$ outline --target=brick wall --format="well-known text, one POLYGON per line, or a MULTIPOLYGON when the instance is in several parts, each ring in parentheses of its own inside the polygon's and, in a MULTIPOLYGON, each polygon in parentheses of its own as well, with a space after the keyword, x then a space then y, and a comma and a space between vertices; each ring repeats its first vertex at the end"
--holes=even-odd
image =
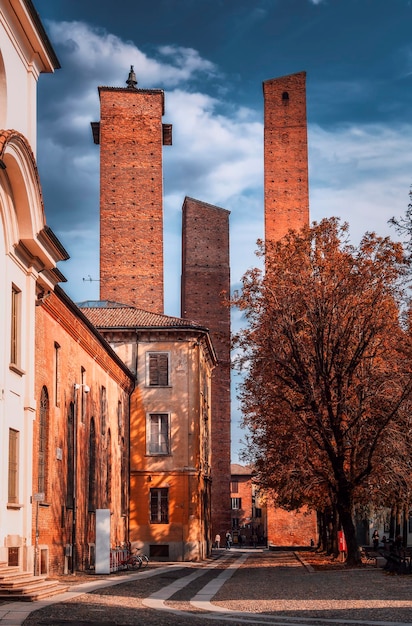
POLYGON ((263 85, 264 103, 264 193, 265 215, 265 237, 267 241, 280 239, 291 229, 299 229, 309 224, 308 160, 307 147, 307 133, 305 71, 295 74, 265 81, 263 85))
POLYGON ((100 299, 117 301, 157 313, 163 313, 163 240, 162 119, 164 104, 164 93, 160 90, 150 90, 111 88, 99 87, 101 113, 100 130, 100 299))
POLYGON ((315 546, 317 543, 317 524, 315 512, 308 512, 304 509, 298 512, 294 511, 288 511, 276 507, 268 495, 267 512, 268 544, 278 546, 310 546, 312 539, 315 546))
POLYGON ((222 292, 230 294, 229 237, 229 212, 225 210, 191 198, 186 198, 183 207, 181 315, 205 325, 210 331, 213 344, 217 354, 218 364, 212 375, 212 422, 211 433, 212 499, 212 536, 219 532, 223 537, 225 531, 231 527, 230 512, 230 399, 230 310, 223 302, 222 292))
MULTIPOLYGON (((35 391, 37 408, 33 426, 33 493, 39 493, 39 454, 40 400, 43 389, 47 389, 46 440, 43 446, 45 455, 45 501, 33 506, 33 545, 36 524, 39 530, 39 545, 48 547, 50 574, 63 574, 65 565, 71 569, 71 561, 65 561, 64 547, 72 542, 73 510, 68 500, 68 461, 69 415, 72 410, 77 423, 77 502, 76 569, 83 569, 88 566, 89 544, 95 542, 95 516, 88 508, 89 462, 89 443, 91 422, 94 421, 96 432, 96 463, 95 508, 110 508, 112 512, 112 546, 127 539, 127 519, 122 514, 122 495, 128 467, 129 415, 129 395, 134 385, 133 377, 129 375, 70 306, 54 293, 41 306, 36 306, 36 352, 35 391), (102 419, 101 386, 106 388, 107 407, 105 425, 102 419), (73 385, 82 383, 82 378, 91 390, 86 395, 83 388, 75 390, 73 385)), ((127 508, 127 491, 124 502, 127 508)))

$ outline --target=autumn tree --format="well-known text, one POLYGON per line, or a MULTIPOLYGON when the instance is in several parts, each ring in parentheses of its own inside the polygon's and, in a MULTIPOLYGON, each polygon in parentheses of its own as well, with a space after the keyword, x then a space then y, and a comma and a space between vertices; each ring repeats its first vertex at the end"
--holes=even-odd
POLYGON ((241 291, 234 295, 233 304, 244 312, 248 325, 235 336, 239 365, 245 371, 240 393, 244 421, 250 432, 249 460, 256 464, 263 484, 274 489, 282 506, 293 508, 306 504, 317 509, 330 505, 336 508, 347 542, 347 561, 352 564, 360 562, 354 519, 355 505, 368 498, 371 488, 390 499, 401 475, 408 481, 404 456, 399 450, 399 438, 409 419, 405 407, 411 396, 412 386, 411 345, 402 322, 406 268, 401 245, 367 232, 357 248, 349 244, 347 226, 334 219, 329 219, 300 232, 291 232, 280 241, 267 243, 260 253, 265 257, 265 273, 253 268, 243 276, 241 291))

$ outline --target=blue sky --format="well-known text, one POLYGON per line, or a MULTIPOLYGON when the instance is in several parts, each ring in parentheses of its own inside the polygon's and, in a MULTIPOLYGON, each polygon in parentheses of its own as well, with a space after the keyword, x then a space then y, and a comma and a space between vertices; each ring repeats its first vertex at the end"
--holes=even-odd
MULTIPOLYGON (((73 300, 98 299, 99 173, 99 148, 93 144, 90 123, 99 119, 98 85, 123 86, 133 63, 140 88, 161 88, 165 90, 165 123, 173 123, 173 146, 164 148, 165 272, 165 313, 179 316, 181 206, 186 195, 230 210, 231 272, 234 287, 248 267, 256 265, 256 240, 263 235, 263 81, 294 72, 307 71, 307 98, 311 221, 334 215, 348 222, 354 243, 366 230, 397 236, 386 224, 391 215, 401 216, 407 208, 412 175, 412 0, 185 0, 98 0, 33 0, 63 67, 53 75, 40 76, 38 95, 38 162, 48 222, 72 257, 59 267, 69 280, 64 289, 73 300)), ((236 427, 239 416, 234 398, 234 451, 241 436, 236 427)), ((234 327, 240 322, 234 314, 234 327)))

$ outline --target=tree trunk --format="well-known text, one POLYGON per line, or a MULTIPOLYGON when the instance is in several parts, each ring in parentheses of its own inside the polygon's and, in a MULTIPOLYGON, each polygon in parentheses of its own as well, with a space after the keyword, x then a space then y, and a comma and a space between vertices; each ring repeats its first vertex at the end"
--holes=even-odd
POLYGON ((339 494, 338 499, 337 507, 339 514, 340 523, 344 532, 347 549, 347 553, 346 564, 354 566, 361 564, 361 558, 357 539, 356 530, 353 518, 353 510, 349 494, 339 494))

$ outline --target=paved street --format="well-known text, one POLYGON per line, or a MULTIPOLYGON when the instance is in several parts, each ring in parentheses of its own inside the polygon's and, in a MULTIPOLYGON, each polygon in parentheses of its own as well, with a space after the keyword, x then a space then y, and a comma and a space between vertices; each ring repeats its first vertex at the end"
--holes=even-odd
POLYGON ((233 549, 229 551, 222 550, 204 564, 150 565, 147 570, 119 577, 95 580, 74 587, 51 603, 11 603, 0 606, 0 626, 20 624, 27 626, 61 626, 70 624, 78 626, 164 625, 183 626, 222 626, 248 624, 263 624, 277 626, 367 626, 412 625, 412 577, 389 575, 377 568, 366 568, 353 570, 315 571, 300 560, 296 553, 233 549))

